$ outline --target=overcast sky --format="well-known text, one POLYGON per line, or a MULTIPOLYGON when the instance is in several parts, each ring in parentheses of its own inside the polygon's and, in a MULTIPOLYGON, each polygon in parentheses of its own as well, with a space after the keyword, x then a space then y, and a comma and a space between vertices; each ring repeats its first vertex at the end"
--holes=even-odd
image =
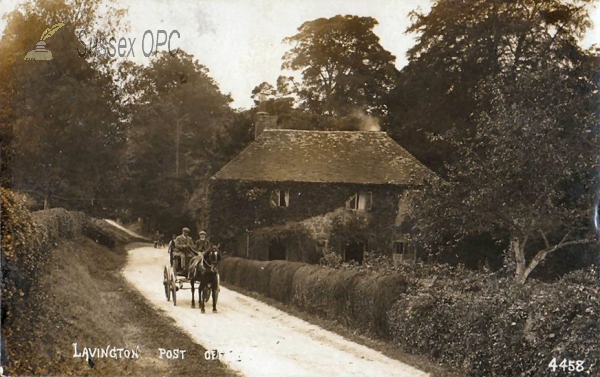
MULTIPOLYGON (((233 106, 247 108, 252 107, 251 92, 254 87, 264 81, 274 84, 276 79, 281 73, 281 57, 288 47, 282 44, 282 39, 295 34, 302 23, 316 18, 350 14, 374 17, 380 23, 374 30, 379 37, 381 45, 396 56, 396 65, 399 70, 406 64, 406 52, 414 43, 413 36, 403 34, 410 22, 407 14, 418 7, 427 12, 430 8, 430 0, 210 0, 206 1, 190 0, 119 0, 120 6, 129 8, 127 19, 131 29, 118 37, 136 38, 134 45, 135 60, 141 63, 149 61, 142 53, 142 41, 145 30, 152 30, 156 39, 156 30, 179 31, 180 39, 173 35, 172 48, 178 47, 195 56, 201 63, 209 68, 210 73, 224 93, 230 93, 234 100, 233 106)), ((586 47, 594 43, 600 44, 600 27, 589 32, 582 44, 586 47)), ((0 0, 0 16, 12 11, 21 0, 0 0)), ((600 25, 600 7, 592 11, 594 23, 600 25)), ((4 31, 5 23, 3 18, 0 22, 0 34, 4 31)), ((147 51, 150 44, 148 35, 145 41, 147 51)))

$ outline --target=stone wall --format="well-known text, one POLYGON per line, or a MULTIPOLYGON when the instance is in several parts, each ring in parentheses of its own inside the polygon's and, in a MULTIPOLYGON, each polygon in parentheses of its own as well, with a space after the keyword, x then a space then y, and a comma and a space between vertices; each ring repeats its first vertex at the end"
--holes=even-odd
POLYGON ((311 235, 315 240, 326 240, 329 238, 332 228, 332 215, 336 212, 332 212, 321 216, 316 216, 300 222, 311 235))

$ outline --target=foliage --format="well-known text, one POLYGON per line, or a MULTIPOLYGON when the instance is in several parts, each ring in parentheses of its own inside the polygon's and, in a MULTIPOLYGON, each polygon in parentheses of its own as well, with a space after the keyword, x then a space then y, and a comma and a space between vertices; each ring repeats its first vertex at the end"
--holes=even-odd
POLYGON ((465 142, 455 142, 461 162, 448 167, 447 179, 433 184, 422 191, 413 204, 412 215, 419 233, 418 238, 432 245, 450 234, 455 234, 455 242, 464 236, 491 232, 501 239, 508 235, 511 241, 508 256, 513 259, 517 281, 524 282, 533 269, 550 253, 569 246, 593 241, 589 209, 595 199, 590 194, 594 186, 593 174, 597 167, 598 134, 595 129, 597 121, 589 108, 589 96, 575 95, 571 89, 572 80, 553 71, 536 74, 521 73, 513 86, 499 88, 495 82, 488 86, 485 96, 493 98, 492 110, 482 113, 475 135, 465 142), (543 241, 530 261, 526 260, 526 245, 537 238, 543 241))
POLYGON ((277 122, 279 128, 302 130, 327 131, 378 131, 380 121, 378 117, 368 115, 363 111, 355 109, 344 115, 332 114, 322 114, 306 108, 297 108, 294 106, 296 99, 290 96, 286 93, 282 93, 279 84, 277 90, 267 82, 263 82, 253 89, 252 96, 255 100, 256 107, 248 112, 253 114, 259 111, 265 112, 278 117, 277 122))
POLYGON ((0 48, 3 58, 0 68, 0 129, 2 140, 2 175, 4 187, 13 187, 27 193, 45 207, 62 206, 100 216, 118 216, 141 217, 154 228, 159 225, 169 232, 184 226, 202 226, 200 220, 205 203, 208 178, 222 166, 249 141, 247 121, 230 110, 230 96, 223 95, 205 67, 183 51, 172 57, 165 54, 153 56, 147 68, 128 61, 119 63, 112 58, 89 53, 84 57, 79 56, 82 47, 78 30, 85 30, 88 36, 81 39, 88 45, 94 39, 117 35, 123 31, 122 19, 124 11, 115 7, 112 1, 31 0, 9 15, 6 30, 0 41, 0 48), (41 63, 23 62, 23 55, 34 47, 44 29, 60 21, 66 25, 46 41, 54 60, 41 63))
MULTIPOLYGON (((249 245, 250 253, 249 257, 253 259, 267 259, 268 254, 268 250, 272 242, 275 241, 285 246, 286 250, 287 260, 292 261, 296 261, 313 264, 317 263, 321 255, 317 251, 317 243, 312 237, 310 233, 302 223, 294 222, 288 222, 284 224, 257 229, 249 233, 249 245)), ((245 253, 237 253, 241 256, 245 256, 245 253)))
POLYGON ((284 303, 289 303, 311 313, 314 313, 350 326, 360 331, 369 332, 385 337, 388 332, 386 313, 390 309, 395 297, 407 287, 400 276, 390 276, 368 275, 351 271, 337 270, 304 264, 279 261, 261 262, 237 258, 227 258, 220 264, 220 273, 223 280, 278 300, 284 303))
POLYGON ((112 60, 95 57, 82 58, 75 53, 79 45, 74 30, 84 28, 92 31, 103 21, 103 32, 110 33, 118 30, 122 12, 109 4, 104 15, 98 12, 99 0, 87 1, 81 4, 67 0, 39 0, 26 3, 8 16, 6 29, 0 41, 0 52, 3 57, 0 69, 0 101, 3 105, 0 114, 0 131, 2 135, 3 183, 25 192, 38 199, 45 200, 47 205, 52 204, 52 199, 71 208, 93 212, 102 207, 97 200, 104 201, 104 206, 116 206, 119 198, 114 195, 122 176, 120 158, 124 144, 124 128, 121 104, 121 94, 109 71, 112 60), (45 63, 23 62, 23 55, 34 47, 46 27, 59 22, 67 24, 46 41, 54 59, 45 63), (106 15, 110 20, 99 20, 106 15))
MULTIPOLYGON (((248 231, 266 227, 282 225, 287 222, 299 222, 312 217, 325 215, 338 210, 351 216, 361 217, 361 215, 345 209, 346 200, 359 191, 365 189, 365 185, 344 184, 289 182, 284 183, 274 182, 255 182, 224 180, 212 180, 210 192, 209 229, 214 242, 221 243, 228 249, 235 249, 236 238, 248 231), (271 194, 274 189, 290 190, 290 207, 271 207, 270 202, 271 194)), ((388 233, 384 228, 394 223, 397 212, 398 188, 393 186, 375 185, 368 188, 376 199, 369 217, 372 221, 368 222, 369 233, 383 240, 389 240, 388 233)), ((361 233, 366 235, 366 229, 361 233)))
POLYGON ((354 329, 384 338, 391 337, 398 346, 413 353, 425 355, 468 376, 510 376, 514 375, 537 376, 548 376, 548 365, 553 357, 585 361, 585 369, 589 375, 595 375, 600 367, 599 338, 600 292, 592 269, 575 271, 552 284, 536 282, 523 286, 505 277, 471 271, 459 266, 429 265, 399 266, 395 274, 384 275, 277 261, 261 262, 228 257, 220 266, 221 277, 225 281, 295 306, 307 312, 333 319, 354 329))
POLYGON ((27 299, 32 284, 38 279, 40 267, 48 261, 49 251, 59 239, 79 237, 85 220, 82 213, 70 213, 62 209, 54 209, 50 211, 38 212, 31 214, 24 205, 23 201, 9 189, 1 189, 1 201, 2 267, 2 322, 4 327, 5 320, 10 320, 12 309, 18 301, 27 299))
POLYGON ((551 284, 535 283, 525 286, 515 284, 509 279, 500 279, 472 273, 463 273, 449 281, 442 274, 438 280, 425 280, 401 295, 389 314, 394 341, 404 348, 431 357, 446 365, 462 371, 469 376, 496 375, 512 375, 543 376, 548 375, 548 365, 553 358, 576 360, 585 360, 585 369, 589 375, 595 375, 600 365, 600 355, 597 350, 600 343, 597 330, 599 309, 598 288, 592 270, 582 270, 567 275, 561 281, 551 284))
POLYGON ((446 139, 429 140, 429 135, 445 136, 451 130, 456 141, 461 141, 475 129, 481 111, 489 111, 490 97, 479 97, 481 83, 493 81, 500 87, 512 84, 520 74, 530 74, 549 69, 555 69, 563 75, 586 78, 590 75, 584 64, 588 54, 576 44, 590 25, 588 7, 594 0, 484 0, 470 1, 438 0, 433 2, 430 13, 411 12, 413 23, 406 31, 416 37, 417 42, 408 52, 409 64, 402 71, 396 85, 387 102, 390 112, 387 128, 410 152, 437 172, 445 172, 444 163, 458 160, 453 144, 446 139))
POLYGON ((341 255, 348 244, 356 242, 367 242, 372 231, 370 224, 371 217, 366 213, 359 211, 352 212, 348 211, 339 211, 332 219, 331 227, 332 227, 329 239, 329 249, 341 255))
POLYGON ((328 19, 322 18, 306 22, 300 26, 296 35, 283 40, 293 47, 284 55, 282 68, 301 72, 303 82, 297 83, 281 78, 279 88, 285 88, 299 97, 302 103, 302 107, 318 114, 344 116, 357 109, 366 111, 373 114, 384 115, 383 99, 392 87, 397 72, 394 66, 395 57, 381 46, 378 38, 373 32, 373 28, 377 25, 377 21, 371 17, 343 16, 339 15, 328 19))
MULTIPOLYGON (((230 98, 220 93, 218 86, 210 76, 207 68, 199 63, 193 56, 180 51, 175 58, 165 53, 153 57, 148 67, 131 66, 123 73, 132 78, 130 89, 137 100, 131 106, 132 119, 129 131, 128 158, 129 179, 126 185, 131 197, 130 205, 133 214, 153 223, 153 227, 172 233, 184 226, 193 226, 189 223, 200 217, 200 211, 207 188, 208 179, 227 159, 217 148, 226 141, 223 130, 233 119, 229 106, 230 98)), ((238 148, 232 147, 229 153, 234 153, 238 148)))

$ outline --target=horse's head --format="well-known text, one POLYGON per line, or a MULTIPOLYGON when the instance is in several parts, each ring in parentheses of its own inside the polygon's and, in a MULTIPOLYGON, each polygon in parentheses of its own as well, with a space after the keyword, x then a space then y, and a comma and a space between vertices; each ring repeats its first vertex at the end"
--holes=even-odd
POLYGON ((205 253, 204 258, 206 263, 209 267, 212 272, 216 272, 218 264, 221 260, 221 256, 220 252, 216 246, 213 246, 212 248, 205 253))

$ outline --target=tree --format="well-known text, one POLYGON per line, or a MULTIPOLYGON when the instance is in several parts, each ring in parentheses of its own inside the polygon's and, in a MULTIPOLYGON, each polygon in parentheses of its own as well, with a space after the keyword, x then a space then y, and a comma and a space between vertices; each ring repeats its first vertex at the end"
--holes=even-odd
MULTIPOLYGON (((112 62, 108 59, 81 58, 76 54, 78 43, 74 31, 79 28, 91 29, 97 26, 99 0, 76 2, 65 0, 40 0, 26 3, 8 16, 6 30, 0 42, 2 61, 0 65, 0 128, 2 136, 3 183, 45 201, 46 206, 52 204, 51 199, 70 209, 93 210, 98 207, 96 199, 116 200, 113 192, 121 177, 120 158, 124 143, 124 127, 120 105, 120 92, 107 68, 112 62), (45 28, 60 22, 66 25, 47 41, 54 60, 38 62, 23 61, 25 54, 34 48, 45 28)), ((123 11, 108 6, 109 21, 104 32, 117 29, 123 11)))
POLYGON ((453 145, 439 140, 433 144, 427 136, 443 136, 449 131, 458 139, 468 137, 474 131, 480 111, 488 111, 491 98, 475 97, 476 93, 481 93, 480 85, 492 79, 497 80, 498 85, 510 85, 520 73, 529 72, 534 73, 547 68, 561 68, 562 72, 576 77, 587 74, 579 71, 586 54, 577 46, 577 41, 590 25, 587 7, 593 0, 438 0, 433 2, 431 10, 428 14, 412 12, 413 23, 406 31, 417 36, 417 44, 408 51, 409 64, 401 72, 396 87, 389 97, 387 102, 390 112, 387 128, 395 139, 399 141, 418 158, 438 172, 444 172, 443 161, 450 162, 457 157, 453 145))
POLYGON ((201 202, 204 196, 209 178, 215 168, 214 147, 216 135, 232 120, 232 113, 229 107, 230 97, 222 94, 206 68, 191 55, 180 51, 175 58, 166 53, 154 57, 148 67, 129 66, 129 77, 133 77, 132 94, 136 101, 131 107, 132 119, 129 131, 128 156, 129 181, 127 186, 131 197, 130 206, 133 214, 151 221, 154 227, 169 224, 177 228, 200 217, 201 202))
POLYGON ((378 38, 373 32, 373 28, 377 25, 377 21, 371 17, 343 16, 339 15, 328 19, 322 18, 304 23, 298 30, 298 34, 283 40, 294 46, 284 55, 282 68, 301 72, 302 82, 297 84, 289 80, 286 86, 300 98, 302 107, 318 114, 344 116, 355 110, 362 110, 375 115, 384 115, 386 111, 383 98, 392 88, 397 72, 394 66, 395 57, 381 46, 378 38))
POLYGON ((590 210, 594 205, 600 136, 595 128, 598 123, 596 104, 598 100, 597 84, 584 77, 575 78, 555 72, 561 68, 549 68, 543 71, 517 73, 512 86, 506 86, 503 80, 491 81, 482 86, 481 98, 493 98, 489 111, 482 112, 478 119, 476 133, 466 141, 452 140, 461 159, 449 168, 447 178, 431 185, 419 193, 413 204, 412 213, 416 226, 418 238, 431 245, 453 235, 455 242, 466 236, 490 232, 500 238, 508 234, 510 246, 507 255, 514 268, 517 282, 524 283, 531 273, 550 253, 575 245, 595 242, 590 210), (537 249, 526 248, 537 238, 543 246, 537 249), (579 92, 573 91, 576 80, 582 88, 579 92))

